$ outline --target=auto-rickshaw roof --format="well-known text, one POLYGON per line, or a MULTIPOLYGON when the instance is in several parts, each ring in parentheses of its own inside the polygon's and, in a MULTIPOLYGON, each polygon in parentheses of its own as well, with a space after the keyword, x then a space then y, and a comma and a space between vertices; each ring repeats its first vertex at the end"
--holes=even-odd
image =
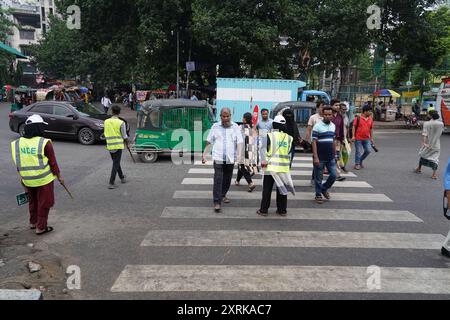
POLYGON ((277 105, 276 105, 274 109, 283 109, 288 107, 299 108, 308 108, 315 109, 316 107, 316 103, 312 102, 305 102, 297 101, 294 101, 290 102, 286 102, 280 103, 277 105))
POLYGON ((183 107, 190 108, 207 108, 209 104, 205 101, 193 101, 185 99, 163 99, 161 100, 150 100, 145 102, 143 106, 143 109, 149 110, 150 109, 158 108, 163 109, 167 109, 183 107))

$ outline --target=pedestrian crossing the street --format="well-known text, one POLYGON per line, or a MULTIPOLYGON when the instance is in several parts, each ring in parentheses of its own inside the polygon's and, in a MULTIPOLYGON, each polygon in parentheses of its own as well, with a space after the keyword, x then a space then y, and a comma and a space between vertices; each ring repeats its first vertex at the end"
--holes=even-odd
MULTIPOLYGON (((314 190, 310 184, 312 157, 297 157, 294 162, 293 177, 297 196, 288 195, 288 216, 282 217, 275 214, 273 209, 267 218, 258 217, 255 210, 260 206, 262 177, 256 174, 253 182, 259 187, 252 193, 246 192, 244 179, 241 187, 232 186, 228 196, 233 202, 220 213, 215 213, 212 207, 213 170, 210 163, 203 165, 196 161, 181 182, 179 190, 172 191, 175 205, 165 207, 160 217, 162 221, 171 221, 172 227, 149 231, 140 244, 142 250, 154 248, 194 248, 206 252, 220 248, 239 250, 250 248, 256 253, 269 248, 288 250, 326 249, 345 250, 406 251, 419 250, 438 254, 445 239, 444 235, 420 232, 393 232, 379 227, 394 224, 417 227, 425 222, 410 211, 395 209, 393 200, 353 173, 348 173, 346 181, 336 183, 332 191, 332 202, 323 207, 314 203, 314 190), (295 222, 301 223, 314 222, 314 230, 294 230, 286 227, 295 222), (332 222, 353 225, 352 231, 333 230, 329 227, 332 222), (203 222, 202 227, 178 228, 185 220, 203 222), (264 230, 253 230, 257 220, 266 221, 264 230), (209 229, 204 227, 208 221, 214 221, 214 228, 209 229), (361 230, 354 230, 358 223, 365 225, 361 230), (332 203, 340 205, 333 209, 332 203), (328 227, 321 229, 322 224, 328 227)), ((246 293, 344 293, 450 294, 450 268, 442 262, 442 267, 406 267, 400 264, 383 266, 383 262, 374 256, 369 265, 353 264, 351 256, 345 265, 311 265, 305 260, 304 265, 286 263, 278 265, 260 263, 254 265, 247 262, 227 264, 225 260, 219 265, 205 261, 200 257, 194 265, 179 257, 177 264, 156 264, 126 265, 110 289, 116 293, 231 293, 235 292, 246 293), (377 270, 382 284, 374 288, 368 285, 372 270, 377 270)))

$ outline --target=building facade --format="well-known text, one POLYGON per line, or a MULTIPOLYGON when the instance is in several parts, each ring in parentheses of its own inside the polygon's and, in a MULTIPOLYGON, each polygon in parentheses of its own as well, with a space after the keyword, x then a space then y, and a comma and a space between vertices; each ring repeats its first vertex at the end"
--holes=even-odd
POLYGON ((12 33, 6 41, 6 44, 16 49, 28 57, 29 53, 29 46, 38 42, 48 30, 49 26, 49 16, 55 14, 55 0, 0 0, 0 4, 2 8, 10 9, 12 13, 10 16, 11 21, 16 25, 13 29, 12 33))

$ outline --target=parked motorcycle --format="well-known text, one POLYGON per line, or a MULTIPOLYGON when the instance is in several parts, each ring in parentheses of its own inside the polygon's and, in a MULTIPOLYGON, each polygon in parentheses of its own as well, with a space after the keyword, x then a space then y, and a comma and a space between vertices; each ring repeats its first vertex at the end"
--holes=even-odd
POLYGON ((405 120, 407 128, 410 129, 421 129, 421 124, 418 117, 414 114, 413 115, 407 116, 405 120))

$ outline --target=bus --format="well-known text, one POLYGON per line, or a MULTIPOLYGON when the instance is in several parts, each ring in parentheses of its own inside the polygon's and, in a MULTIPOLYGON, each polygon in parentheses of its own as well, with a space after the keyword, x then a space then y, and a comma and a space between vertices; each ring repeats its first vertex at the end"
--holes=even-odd
POLYGON ((442 120, 443 121, 447 131, 448 127, 450 127, 450 78, 448 77, 443 79, 441 84, 437 98, 436 104, 436 108, 440 115, 442 120))

